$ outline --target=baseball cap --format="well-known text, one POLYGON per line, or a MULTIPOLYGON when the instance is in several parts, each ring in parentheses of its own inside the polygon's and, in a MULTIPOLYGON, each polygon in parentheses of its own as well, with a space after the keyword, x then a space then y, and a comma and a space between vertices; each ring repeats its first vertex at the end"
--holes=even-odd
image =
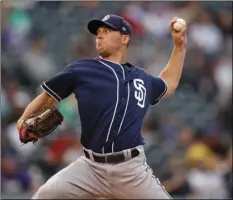
POLYGON ((124 34, 132 36, 132 30, 130 24, 123 18, 119 16, 110 14, 112 15, 106 15, 102 20, 96 19, 90 20, 87 26, 88 29, 92 34, 97 35, 97 32, 98 28, 103 27, 107 27, 114 30, 119 31, 124 34))

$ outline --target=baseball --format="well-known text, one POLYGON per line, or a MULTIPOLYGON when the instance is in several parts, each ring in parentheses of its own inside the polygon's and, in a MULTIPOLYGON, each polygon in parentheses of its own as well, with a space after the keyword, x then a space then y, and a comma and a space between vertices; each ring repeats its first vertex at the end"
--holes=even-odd
POLYGON ((173 25, 173 27, 176 31, 180 31, 185 25, 186 27, 186 23, 185 20, 184 20, 180 18, 179 17, 173 25))

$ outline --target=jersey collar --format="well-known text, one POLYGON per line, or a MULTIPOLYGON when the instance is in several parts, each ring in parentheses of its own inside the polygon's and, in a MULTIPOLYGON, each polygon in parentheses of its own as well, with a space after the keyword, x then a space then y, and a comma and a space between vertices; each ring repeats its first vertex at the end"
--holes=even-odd
POLYGON ((133 65, 127 62, 123 64, 122 64, 112 61, 105 59, 100 56, 98 56, 97 59, 109 62, 115 64, 123 66, 126 66, 130 68, 134 66, 133 65))

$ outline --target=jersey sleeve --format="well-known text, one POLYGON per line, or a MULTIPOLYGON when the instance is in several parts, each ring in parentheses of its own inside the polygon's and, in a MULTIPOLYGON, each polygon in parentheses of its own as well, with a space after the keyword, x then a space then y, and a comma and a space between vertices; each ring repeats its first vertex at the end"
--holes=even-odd
POLYGON ((65 98, 69 96, 72 92, 73 93, 75 85, 75 77, 74 64, 69 64, 71 65, 66 66, 63 70, 50 79, 44 82, 41 86, 49 95, 59 102, 60 101, 65 98))
POLYGON ((151 84, 151 105, 153 105, 157 104, 166 92, 168 88, 167 85, 164 80, 160 77, 156 77, 149 75, 151 84))

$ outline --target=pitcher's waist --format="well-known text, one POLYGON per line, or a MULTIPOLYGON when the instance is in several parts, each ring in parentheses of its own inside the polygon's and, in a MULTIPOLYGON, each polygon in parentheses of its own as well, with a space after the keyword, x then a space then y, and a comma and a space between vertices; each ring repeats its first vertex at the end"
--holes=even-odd
POLYGON ((142 145, 141 145, 134 148, 128 149, 126 149, 122 151, 110 153, 100 154, 101 153, 96 153, 91 150, 84 148, 84 153, 86 157, 87 158, 93 161, 101 163, 106 163, 113 164, 120 163, 133 158, 137 156, 141 153, 143 152, 144 154, 144 150, 142 145))

